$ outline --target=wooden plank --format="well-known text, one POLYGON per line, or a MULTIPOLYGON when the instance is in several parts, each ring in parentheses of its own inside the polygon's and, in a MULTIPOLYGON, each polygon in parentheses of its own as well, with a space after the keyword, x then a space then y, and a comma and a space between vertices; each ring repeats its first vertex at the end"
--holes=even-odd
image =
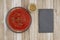
MULTIPOLYGON (((22 40, 30 40, 30 36, 29 38, 30 34, 29 29, 27 30, 26 31, 22 33, 22 40)), ((29 0, 21 0, 21 6, 27 9, 28 9, 29 0)))
POLYGON ((37 0, 37 7, 38 9, 42 9, 42 0, 37 0))
MULTIPOLYGON (((37 11, 31 12, 32 21, 30 29, 30 40, 37 40, 38 38, 38 8, 35 10, 37 11)), ((31 2, 28 4, 34 3, 36 6, 37 8, 37 0, 33 0, 33 3, 32 0, 28 1, 31 2)))
POLYGON ((59 37, 60 34, 60 30, 59 32, 60 28, 60 8, 59 10, 60 6, 60 0, 54 0, 54 5, 55 13, 54 20, 55 18, 54 23, 54 40, 60 40, 60 35, 59 37))
MULTIPOLYGON (((34 36, 35 39, 33 40, 37 40, 38 38, 38 10, 36 10, 34 14, 35 17, 34 22, 35 23, 34 26, 35 24, 34 29, 34 34, 35 38, 34 36)), ((37 5, 37 4, 36 3, 36 5, 37 5)))
MULTIPOLYGON (((13 37, 14 37, 13 35, 15 34, 9 29, 5 22, 5 24, 6 25, 4 31, 5 30, 5 37, 4 40, 13 40, 13 37)), ((11 0, 6 0, 4 1, 5 12, 4 15, 5 15, 5 18, 8 12, 12 8, 12 1, 11 0)), ((6 21, 5 21, 6 22, 6 21)))
POLYGON ((3 13, 4 4, 3 0, 0 0, 0 40, 4 40, 4 25, 3 21, 4 17, 4 11, 3 13))

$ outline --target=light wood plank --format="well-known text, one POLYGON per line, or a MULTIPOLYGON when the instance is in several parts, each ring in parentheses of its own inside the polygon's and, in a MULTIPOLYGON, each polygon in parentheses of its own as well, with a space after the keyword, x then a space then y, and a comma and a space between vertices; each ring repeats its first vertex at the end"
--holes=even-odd
MULTIPOLYGON (((7 25, 6 29, 7 27, 6 32, 6 40, 14 40, 14 34, 8 27, 7 25)), ((6 12, 8 13, 9 10, 12 9, 12 0, 6 0, 6 12)))
POLYGON ((54 32, 54 40, 60 40, 60 35, 59 37, 60 33, 60 30, 59 32, 60 28, 60 0, 54 0, 54 4, 55 14, 55 21, 54 25, 55 23, 54 32))
POLYGON ((38 9, 42 9, 42 0, 37 0, 37 7, 38 9))
MULTIPOLYGON (((36 8, 36 10, 37 11, 31 12, 32 21, 30 29, 30 40, 37 40, 38 36, 38 10, 36 8)), ((30 0, 29 3, 29 4, 33 3, 36 4, 37 7, 37 0, 30 0), (33 1, 34 2, 32 2, 32 1, 33 1)))
POLYGON ((0 40, 4 40, 4 25, 3 21, 4 17, 4 11, 3 13, 4 8, 3 10, 4 6, 4 4, 3 0, 0 0, 0 40))
POLYGON ((34 34, 35 38, 34 36, 35 40, 39 39, 38 38, 38 10, 36 10, 34 14, 35 17, 34 22, 35 23, 34 30, 34 34))
MULTIPOLYGON (((38 8, 35 10, 37 11, 31 12, 32 20, 31 26, 30 29, 30 40, 37 40, 38 38, 38 8)), ((37 0, 34 0, 32 3, 32 0, 30 0, 30 4, 33 3, 36 5, 36 8, 37 6, 37 0)))

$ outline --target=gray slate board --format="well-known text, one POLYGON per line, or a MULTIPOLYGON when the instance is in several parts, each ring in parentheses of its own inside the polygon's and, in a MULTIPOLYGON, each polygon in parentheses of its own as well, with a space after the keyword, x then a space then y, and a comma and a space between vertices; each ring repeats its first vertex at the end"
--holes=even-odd
POLYGON ((39 33, 48 33, 53 32, 54 28, 53 26, 55 25, 53 24, 54 22, 53 18, 54 20, 53 9, 39 9, 38 12, 38 17, 39 29, 39 33))

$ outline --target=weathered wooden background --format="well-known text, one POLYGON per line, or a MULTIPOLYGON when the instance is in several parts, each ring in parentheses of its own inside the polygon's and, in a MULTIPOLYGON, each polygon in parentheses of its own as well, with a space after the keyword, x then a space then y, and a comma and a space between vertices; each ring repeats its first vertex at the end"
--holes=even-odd
POLYGON ((0 40, 60 40, 60 0, 0 0, 0 40), (5 18, 8 11, 12 8, 18 6, 23 7, 27 9, 27 8, 30 3, 35 3, 37 7, 37 10, 34 12, 32 12, 30 13, 32 17, 32 22, 30 28, 26 31, 22 33, 15 33, 8 29, 5 22, 5 18), (38 30, 38 9, 47 9, 45 8, 50 9, 54 9, 54 32, 52 33, 39 33, 38 30))

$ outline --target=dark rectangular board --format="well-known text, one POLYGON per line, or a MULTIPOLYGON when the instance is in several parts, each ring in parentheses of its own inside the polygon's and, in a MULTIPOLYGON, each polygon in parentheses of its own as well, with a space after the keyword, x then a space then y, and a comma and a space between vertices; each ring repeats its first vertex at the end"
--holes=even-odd
POLYGON ((38 17, 39 29, 39 33, 48 33, 53 32, 54 28, 54 18, 53 9, 39 9, 38 12, 38 17))

